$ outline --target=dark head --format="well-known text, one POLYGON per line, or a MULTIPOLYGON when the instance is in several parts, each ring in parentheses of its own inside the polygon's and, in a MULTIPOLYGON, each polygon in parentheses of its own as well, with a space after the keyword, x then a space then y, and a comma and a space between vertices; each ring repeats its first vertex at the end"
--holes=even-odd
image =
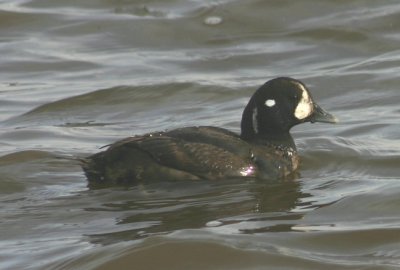
POLYGON ((315 122, 336 123, 337 119, 332 115, 326 112, 315 103, 309 91, 303 83, 295 79, 284 77, 269 80, 255 92, 243 112, 241 126, 241 137, 245 140, 263 139, 272 140, 283 140, 290 136, 289 131, 292 127, 301 123, 308 122, 314 123, 315 122))

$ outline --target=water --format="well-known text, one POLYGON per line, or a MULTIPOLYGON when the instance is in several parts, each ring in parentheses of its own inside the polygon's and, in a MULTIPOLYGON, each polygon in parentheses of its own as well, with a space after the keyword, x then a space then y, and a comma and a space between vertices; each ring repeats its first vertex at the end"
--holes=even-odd
POLYGON ((197 1, 193 0, 135 1, 104 0, 76 1, 23 0, 19 1, 0 1, 0 253, 0 269, 111 269, 133 267, 140 269, 197 269, 400 269, 400 153, 399 102, 400 40, 398 15, 400 8, 398 1, 353 0, 349 1, 234 1, 197 1), (304 81, 320 105, 341 120, 339 125, 305 124, 292 130, 302 158, 299 174, 290 180, 264 183, 258 181, 182 182, 96 190, 87 189, 84 175, 74 159, 99 151, 101 146, 130 135, 191 125, 215 125, 238 132, 242 109, 255 89, 266 80, 279 76, 290 76, 304 81))

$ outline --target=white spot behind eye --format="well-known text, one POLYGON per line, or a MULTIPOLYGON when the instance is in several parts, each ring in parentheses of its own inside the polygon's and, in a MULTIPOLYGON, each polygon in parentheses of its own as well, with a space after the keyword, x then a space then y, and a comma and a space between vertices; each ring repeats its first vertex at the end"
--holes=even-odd
POLYGON ((312 113, 313 109, 313 103, 306 89, 300 84, 298 84, 302 91, 302 95, 301 99, 296 107, 295 112, 294 114, 297 119, 302 120, 309 116, 312 113))
POLYGON ((276 102, 274 99, 270 99, 266 100, 265 104, 267 107, 271 107, 275 106, 276 102))
POLYGON ((255 134, 258 134, 258 121, 257 117, 258 113, 257 107, 253 109, 252 120, 253 129, 255 134))

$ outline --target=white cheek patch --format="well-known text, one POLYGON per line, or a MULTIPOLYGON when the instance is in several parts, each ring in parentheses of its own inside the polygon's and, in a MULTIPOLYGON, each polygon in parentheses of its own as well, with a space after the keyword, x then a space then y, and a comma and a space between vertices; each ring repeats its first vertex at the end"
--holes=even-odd
POLYGON ((294 114, 297 119, 302 120, 309 116, 313 111, 313 103, 306 89, 300 84, 299 85, 302 90, 302 96, 300 101, 296 107, 294 114))
POLYGON ((258 117, 257 119, 258 112, 257 108, 254 108, 253 110, 252 119, 252 123, 253 129, 255 134, 258 134, 258 117))
POLYGON ((266 99, 265 105, 268 107, 272 107, 276 105, 276 101, 273 99, 268 99, 267 101, 266 99))

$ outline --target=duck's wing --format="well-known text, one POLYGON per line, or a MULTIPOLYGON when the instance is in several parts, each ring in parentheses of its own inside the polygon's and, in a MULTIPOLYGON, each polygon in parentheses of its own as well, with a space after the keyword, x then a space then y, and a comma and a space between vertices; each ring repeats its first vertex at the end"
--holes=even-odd
POLYGON ((124 184, 136 183, 141 181, 152 180, 192 179, 200 179, 196 175, 179 169, 168 165, 167 159, 172 164, 178 160, 185 160, 185 153, 179 149, 177 142, 171 138, 165 137, 152 137, 146 135, 144 136, 137 136, 124 139, 113 144, 105 151, 97 153, 87 158, 82 165, 91 187, 98 187, 116 184, 124 184))
POLYGON ((242 140, 238 134, 222 128, 207 126, 201 126, 197 127, 189 127, 181 128, 166 132, 165 135, 175 138, 178 138, 188 142, 209 144, 236 154, 243 157, 247 157, 251 155, 250 150, 250 145, 246 142, 242 140))
POLYGON ((160 136, 151 136, 136 137, 117 146, 111 146, 111 151, 135 152, 140 151, 147 154, 152 160, 152 162, 167 167, 191 173, 201 178, 209 178, 233 175, 238 175, 239 168, 248 166, 250 162, 250 148, 245 155, 240 155, 216 144, 211 144, 206 141, 193 141, 180 137, 173 137, 168 134, 160 136))

